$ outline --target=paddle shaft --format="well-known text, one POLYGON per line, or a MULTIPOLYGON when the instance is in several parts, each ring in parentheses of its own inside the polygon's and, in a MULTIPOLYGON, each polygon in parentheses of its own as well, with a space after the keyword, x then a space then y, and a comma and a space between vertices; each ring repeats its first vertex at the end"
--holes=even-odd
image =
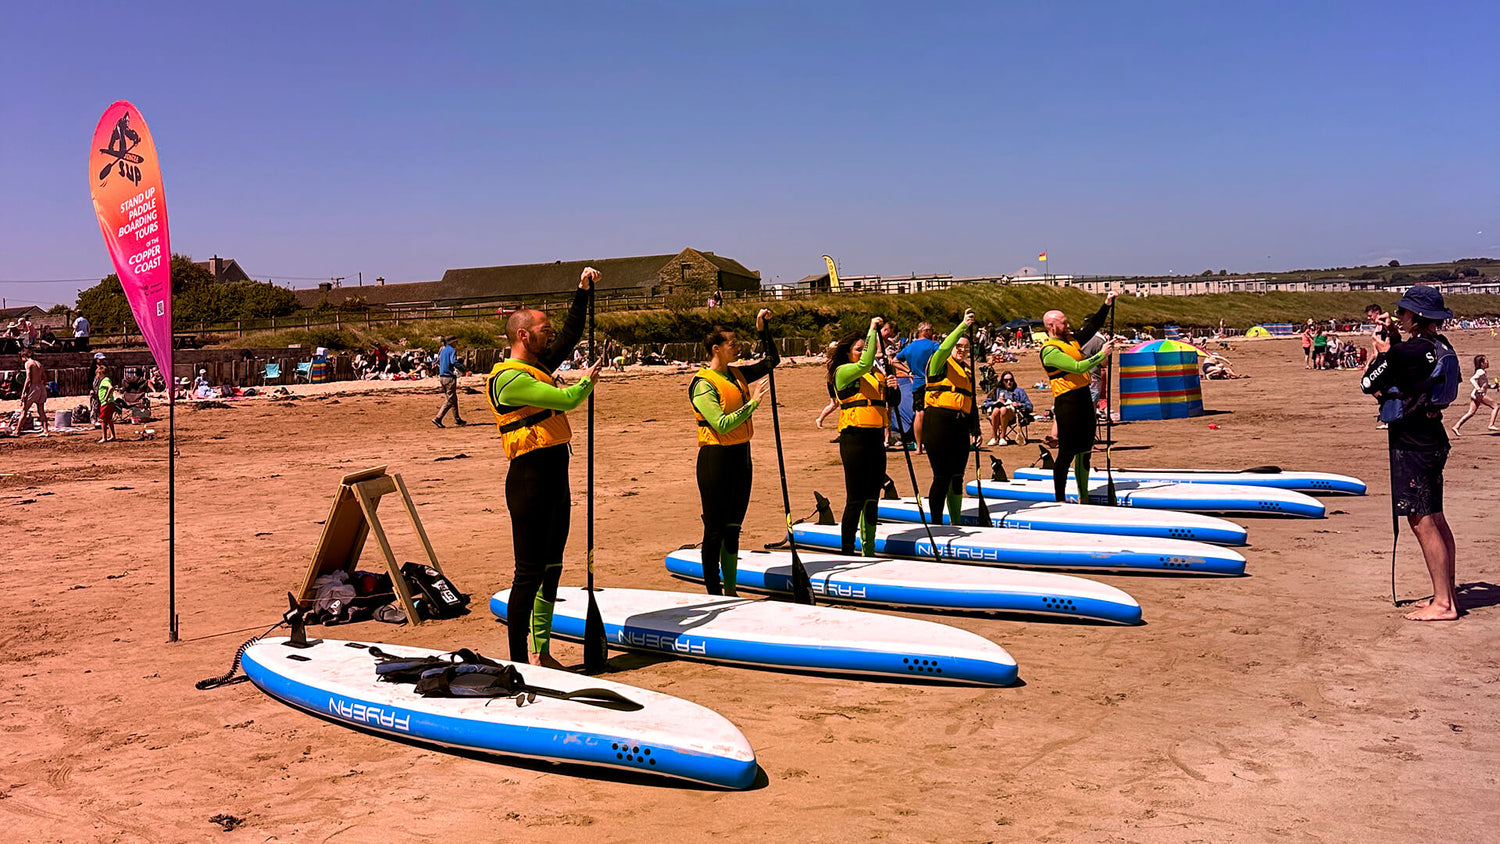
MULTIPOLYGON (((767 371, 767 375, 775 444, 787 532, 786 536, 792 556, 792 583, 795 603, 810 605, 814 604, 809 576, 800 558, 792 530, 792 519, 790 501, 778 412, 774 368, 767 371)), ((710 561, 702 560, 705 571, 710 561)), ((775 342, 767 335, 766 342, 775 342)))
MULTIPOLYGON (((1114 400, 1112 384, 1113 376, 1113 351, 1107 356, 1104 383, 1106 422, 1106 458, 1107 502, 1108 506, 1118 506, 1118 498, 1112 472, 1112 461, 1111 454, 1113 442, 1112 427, 1114 400)), ((1115 335, 1115 305, 1112 299, 1109 304, 1110 309, 1108 335, 1107 343, 1113 343, 1115 335)))
MULTIPOLYGON (((595 442, 597 430, 595 420, 595 401, 596 383, 588 395, 587 492, 587 578, 588 603, 585 627, 584 656, 585 672, 592 675, 606 670, 608 658, 606 634, 595 596, 594 568, 595 550, 595 442)), ((598 281, 597 277, 590 281, 588 309, 588 329, 589 353, 597 361, 599 356, 595 340, 595 286, 598 281)))
MULTIPOLYGON (((982 437, 982 423, 979 406, 979 383, 977 375, 977 346, 974 337, 973 325, 969 325, 971 362, 969 373, 971 384, 973 411, 973 423, 971 432, 982 437)), ((979 527, 992 527, 992 521, 982 487, 982 473, 979 449, 974 449, 979 527)), ((949 514, 953 522, 956 526, 961 523, 961 514, 949 514)))
MULTIPOLYGON (((903 436, 901 449, 908 469, 909 477, 913 487, 913 492, 920 519, 930 543, 930 548, 934 561, 939 563, 943 562, 938 549, 938 545, 931 530, 922 501, 923 497, 917 479, 911 454, 911 450, 907 448, 908 442, 907 438, 903 436)), ((894 371, 885 345, 877 330, 876 339, 880 346, 881 354, 886 364, 886 370, 888 374, 893 375, 894 371)), ((873 549, 863 549, 869 554, 873 554, 873 549)), ((962 518, 954 518, 954 523, 958 524, 962 518)))

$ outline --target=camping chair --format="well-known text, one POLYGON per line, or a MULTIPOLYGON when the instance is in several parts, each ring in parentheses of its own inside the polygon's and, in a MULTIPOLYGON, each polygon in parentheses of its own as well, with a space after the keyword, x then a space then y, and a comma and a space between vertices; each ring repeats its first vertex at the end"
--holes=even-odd
POLYGON ((266 362, 262 377, 262 385, 266 387, 268 380, 279 380, 281 377, 281 369, 279 363, 266 362))
POLYGON ((1023 409, 1018 408, 1012 422, 1002 428, 1001 437, 1014 444, 1026 444, 1030 442, 1029 433, 1029 428, 1034 420, 1034 414, 1028 412, 1023 409))
POLYGON ((310 383, 310 378, 312 363, 310 360, 296 364, 296 368, 295 379, 308 383, 310 383))

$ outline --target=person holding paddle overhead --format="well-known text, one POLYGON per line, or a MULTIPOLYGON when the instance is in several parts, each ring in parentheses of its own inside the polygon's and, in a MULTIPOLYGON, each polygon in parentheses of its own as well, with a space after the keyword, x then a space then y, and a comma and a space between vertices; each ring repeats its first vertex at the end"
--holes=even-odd
POLYGON ((845 477, 846 501, 841 520, 841 554, 854 555, 856 529, 860 532, 863 555, 873 556, 877 508, 886 474, 885 430, 889 419, 885 377, 873 368, 880 342, 879 331, 883 319, 874 317, 866 336, 851 335, 839 341, 828 357, 828 382, 839 405, 839 450, 845 477))
POLYGON ((704 531, 701 554, 705 584, 709 594, 736 596, 736 576, 741 526, 749 504, 753 476, 750 449, 753 427, 750 418, 768 391, 767 376, 780 359, 768 326, 769 309, 761 309, 756 316, 756 327, 766 353, 762 361, 745 366, 731 366, 738 359, 741 346, 733 331, 716 326, 703 341, 710 358, 689 383, 689 397, 697 424, 698 453, 696 475, 702 503, 704 531))
POLYGON ((928 495, 931 520, 934 525, 942 525, 945 500, 952 523, 961 524, 963 483, 971 442, 970 431, 974 406, 974 388, 968 369, 971 340, 966 331, 975 321, 974 311, 966 309, 960 323, 948 334, 928 361, 927 369, 923 442, 931 466, 932 480, 928 495))
POLYGON ((1112 291, 1106 294, 1104 305, 1086 320, 1077 333, 1073 332, 1065 314, 1059 310, 1047 311, 1042 318, 1048 336, 1040 349, 1041 362, 1050 384, 1054 398, 1053 415, 1056 423, 1058 444, 1054 472, 1055 499, 1059 502, 1066 501, 1066 484, 1070 463, 1074 470, 1080 503, 1089 504, 1088 481, 1091 454, 1095 441, 1096 418, 1090 390, 1090 372, 1101 364, 1113 351, 1113 338, 1108 339, 1098 353, 1085 357, 1080 345, 1091 339, 1103 324, 1117 293, 1112 291))
POLYGON ((560 333, 554 331, 545 312, 522 308, 509 316, 505 329, 511 345, 509 358, 496 364, 489 374, 487 394, 509 465, 506 478, 506 501, 511 520, 516 568, 507 617, 511 660, 561 669, 561 665, 549 652, 552 616, 569 529, 571 500, 568 479, 571 431, 565 412, 574 409, 591 394, 602 363, 597 359, 577 385, 558 387, 551 373, 570 356, 582 333, 593 286, 601 278, 598 270, 586 266, 560 333))

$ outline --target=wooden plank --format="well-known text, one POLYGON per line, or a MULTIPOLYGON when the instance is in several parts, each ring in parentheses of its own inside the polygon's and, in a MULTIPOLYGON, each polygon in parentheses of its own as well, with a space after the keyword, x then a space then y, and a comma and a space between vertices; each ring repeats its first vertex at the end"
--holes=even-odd
POLYGON ((371 481, 367 481, 352 486, 370 529, 374 534, 386 560, 394 590, 406 613, 408 622, 414 626, 421 624, 422 620, 418 614, 396 558, 376 513, 378 498, 370 498, 363 487, 371 481))
POLYGON ((419 518, 415 506, 403 479, 399 474, 393 476, 396 485, 399 489, 405 504, 406 509, 414 529, 422 544, 432 567, 441 574, 443 573, 429 538, 419 518))

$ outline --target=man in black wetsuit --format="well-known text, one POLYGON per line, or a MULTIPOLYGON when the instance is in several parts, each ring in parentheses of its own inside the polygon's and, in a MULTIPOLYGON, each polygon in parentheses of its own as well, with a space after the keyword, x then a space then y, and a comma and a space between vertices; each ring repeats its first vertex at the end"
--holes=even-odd
POLYGON ((1362 391, 1382 397, 1382 420, 1387 422, 1394 512, 1405 516, 1422 549, 1433 587, 1433 597, 1404 616, 1410 620, 1427 621, 1456 620, 1460 614, 1456 595, 1455 540, 1443 512, 1443 472, 1450 449, 1441 411, 1457 392, 1459 377, 1456 356, 1446 338, 1436 332, 1442 321, 1453 317, 1437 288, 1416 285, 1396 305, 1394 327, 1382 313, 1374 344, 1377 354, 1362 379, 1362 391), (1396 326, 1410 338, 1401 341, 1396 326))
POLYGON ((511 344, 509 359, 496 364, 488 376, 488 397, 510 466, 506 478, 506 499, 511 520, 516 569, 507 609, 510 660, 558 668, 563 667, 549 653, 552 616, 570 524, 569 451, 571 432, 565 412, 578 406, 591 393, 601 365, 597 359, 578 384, 560 389, 551 374, 561 362, 568 359, 581 336, 593 287, 601 274, 590 266, 582 271, 580 283, 560 333, 555 333, 545 312, 523 308, 510 315, 506 328, 511 344))
POLYGON ((1113 350, 1113 338, 1109 338, 1094 355, 1084 355, 1081 345, 1089 341, 1102 326, 1117 293, 1111 290, 1106 296, 1104 305, 1086 320, 1077 332, 1073 332, 1065 314, 1059 310, 1047 311, 1042 318, 1049 338, 1041 346, 1041 361, 1054 397, 1053 414, 1057 430, 1057 452, 1054 470, 1055 499, 1059 502, 1065 501, 1066 482, 1070 464, 1074 471, 1080 504, 1089 504, 1088 479, 1090 462, 1095 439, 1096 419, 1088 375, 1103 362, 1113 350))

